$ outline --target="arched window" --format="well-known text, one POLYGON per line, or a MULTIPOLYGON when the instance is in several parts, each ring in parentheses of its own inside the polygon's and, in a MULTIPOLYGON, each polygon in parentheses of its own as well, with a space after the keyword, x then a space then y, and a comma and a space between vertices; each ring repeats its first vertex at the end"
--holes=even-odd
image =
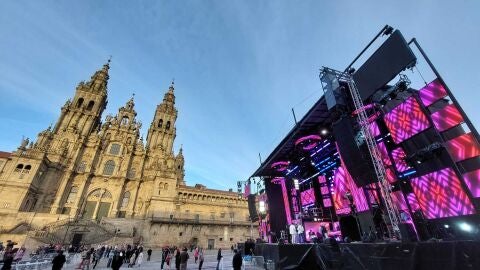
POLYGON ((163 119, 160 119, 158 123, 158 127, 161 128, 162 128, 163 124, 163 119))
POLYGON ((82 173, 85 172, 86 168, 86 161, 81 161, 77 167, 77 171, 78 173, 82 173))
POLYGON ((164 189, 167 190, 168 190, 168 183, 165 183, 164 185, 164 189))
POLYGON ((126 116, 124 116, 121 121, 121 124, 124 125, 128 125, 129 121, 129 118, 126 116))
POLYGON ((112 143, 110 149, 109 153, 113 155, 118 155, 120 152, 121 146, 120 144, 112 143))
POLYGON ((115 167, 115 162, 113 160, 109 160, 105 163, 103 173, 105 175, 112 175, 114 171, 115 167))
POLYGON ((126 208, 128 205, 130 197, 130 192, 128 191, 126 192, 125 192, 122 200, 121 207, 122 208, 126 208))
POLYGON ((81 107, 84 101, 84 99, 83 98, 79 98, 77 102, 77 103, 76 107, 79 108, 81 107))
POLYGON ((76 195, 78 191, 78 187, 76 186, 72 186, 67 198, 67 203, 73 203, 76 197, 76 195))
POLYGON ((167 121, 166 126, 166 130, 169 130, 170 128, 170 121, 167 121))
POLYGON ((93 109, 95 102, 93 101, 89 101, 87 108, 88 111, 91 111, 93 109))
POLYGON ((18 164, 15 169, 14 171, 16 172, 20 172, 24 167, 24 165, 22 164, 18 164))
POLYGON ((31 165, 27 165, 24 167, 24 171, 25 170, 29 171, 31 169, 31 165))

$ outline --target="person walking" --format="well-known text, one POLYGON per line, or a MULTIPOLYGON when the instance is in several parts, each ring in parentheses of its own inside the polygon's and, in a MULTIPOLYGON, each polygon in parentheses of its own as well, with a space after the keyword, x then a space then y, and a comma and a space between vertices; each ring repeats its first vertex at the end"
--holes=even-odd
POLYGON ((197 269, 201 270, 204 262, 204 255, 203 248, 200 248, 199 253, 199 268, 197 269))
POLYGON ((197 263, 199 250, 197 246, 194 251, 194 253, 195 265, 197 263))
POLYGON ((62 250, 60 250, 57 255, 53 258, 52 263, 52 270, 60 270, 62 269, 65 262, 66 262, 66 258, 62 250))
POLYGON ((124 259, 124 251, 122 250, 118 251, 115 251, 112 259, 111 268, 114 270, 119 270, 123 263, 124 259))
POLYGON ((180 270, 186 270, 187 268, 187 264, 189 257, 188 251, 186 247, 185 247, 181 253, 180 256, 180 270))
POLYGON ((180 253, 181 253, 179 248, 177 248, 175 256, 175 262, 176 270, 180 270, 180 253))
POLYGON ((144 251, 140 252, 136 261, 136 264, 139 266, 137 267, 141 267, 141 265, 143 262, 144 256, 143 252, 144 251))
POLYGON ((223 256, 222 255, 222 249, 220 248, 218 249, 217 258, 217 263, 216 270, 219 270, 220 262, 223 256))
POLYGON ((235 253, 232 260, 232 266, 234 270, 241 270, 243 260, 242 259, 241 253, 236 249, 234 249, 234 253, 235 253))
POLYGON ((152 249, 150 247, 147 251, 147 261, 150 261, 152 253, 152 249))

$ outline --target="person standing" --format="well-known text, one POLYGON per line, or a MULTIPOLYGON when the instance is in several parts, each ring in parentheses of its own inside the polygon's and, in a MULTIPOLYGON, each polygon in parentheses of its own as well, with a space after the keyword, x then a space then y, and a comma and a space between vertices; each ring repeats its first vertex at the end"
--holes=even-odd
MULTIPOLYGON (((137 267, 141 267, 141 265, 143 262, 144 256, 143 252, 144 251, 140 252, 136 261, 136 264, 139 266, 137 267)), ((168 266, 168 263, 167 264, 168 266)))
POLYGON ((199 253, 199 270, 201 270, 204 262, 204 255, 203 248, 200 248, 199 253))
POLYGON ((169 249, 168 247, 164 247, 162 250, 162 256, 161 269, 164 269, 164 265, 166 260, 169 253, 169 249))
POLYGON ((176 270, 180 270, 180 253, 181 253, 179 248, 177 248, 175 256, 175 262, 176 270))
POLYGON ((197 263, 199 250, 197 246, 194 251, 194 253, 195 265, 197 263))
POLYGON ((302 224, 301 225, 301 221, 297 226, 298 242, 298 243, 302 243, 306 242, 303 240, 305 239, 304 234, 304 228, 302 224))
POLYGON ((189 258, 188 249, 185 247, 181 253, 180 256, 180 270, 186 270, 187 268, 187 263, 189 258))
POLYGON ((219 270, 220 262, 223 256, 222 255, 222 249, 220 248, 218 249, 217 258, 217 263, 216 270, 219 270))
POLYGON ((296 243, 297 239, 297 231, 296 227, 294 223, 290 224, 289 228, 289 232, 291 236, 291 243, 294 244, 296 243))
POLYGON ((242 264, 242 257, 240 252, 236 249, 234 249, 234 253, 235 253, 233 257, 232 264, 234 270, 241 270, 242 264))
POLYGON ((52 270, 60 270, 62 269, 65 262, 66 262, 66 258, 61 249, 52 261, 52 270))
POLYGON ((150 247, 147 251, 147 261, 150 261, 152 253, 152 249, 150 247))
POLYGON ((124 259, 124 251, 122 250, 118 251, 115 251, 112 259, 111 268, 114 270, 119 270, 123 263, 124 259))

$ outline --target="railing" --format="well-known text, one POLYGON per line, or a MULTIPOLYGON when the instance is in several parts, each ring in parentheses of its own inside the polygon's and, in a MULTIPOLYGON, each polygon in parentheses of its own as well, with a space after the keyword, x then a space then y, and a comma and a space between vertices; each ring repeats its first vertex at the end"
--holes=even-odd
POLYGON ((250 226, 250 222, 244 221, 233 220, 233 221, 228 220, 208 219, 183 218, 179 218, 171 217, 173 218, 165 217, 157 217, 153 216, 152 218, 151 216, 151 222, 155 223, 184 224, 191 224, 196 225, 194 224, 203 225, 231 225, 250 226))

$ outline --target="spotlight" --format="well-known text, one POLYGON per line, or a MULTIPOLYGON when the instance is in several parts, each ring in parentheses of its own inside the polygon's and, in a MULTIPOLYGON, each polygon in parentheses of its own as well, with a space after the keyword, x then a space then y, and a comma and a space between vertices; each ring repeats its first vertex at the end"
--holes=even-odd
POLYGON ((352 74, 356 71, 355 68, 351 67, 346 71, 350 74, 352 74))
POLYGON ((327 135, 328 134, 328 130, 325 128, 321 130, 321 135, 327 135))
POLYGON ((459 224, 459 228, 464 231, 467 232, 472 232, 473 229, 471 225, 464 222, 463 222, 459 224))
POLYGON ((299 180, 297 179, 293 179, 294 183, 294 186, 296 190, 299 190, 299 180))
POLYGON ((447 229, 450 227, 448 226, 450 225, 446 224, 445 223, 444 228, 448 228, 447 229))

